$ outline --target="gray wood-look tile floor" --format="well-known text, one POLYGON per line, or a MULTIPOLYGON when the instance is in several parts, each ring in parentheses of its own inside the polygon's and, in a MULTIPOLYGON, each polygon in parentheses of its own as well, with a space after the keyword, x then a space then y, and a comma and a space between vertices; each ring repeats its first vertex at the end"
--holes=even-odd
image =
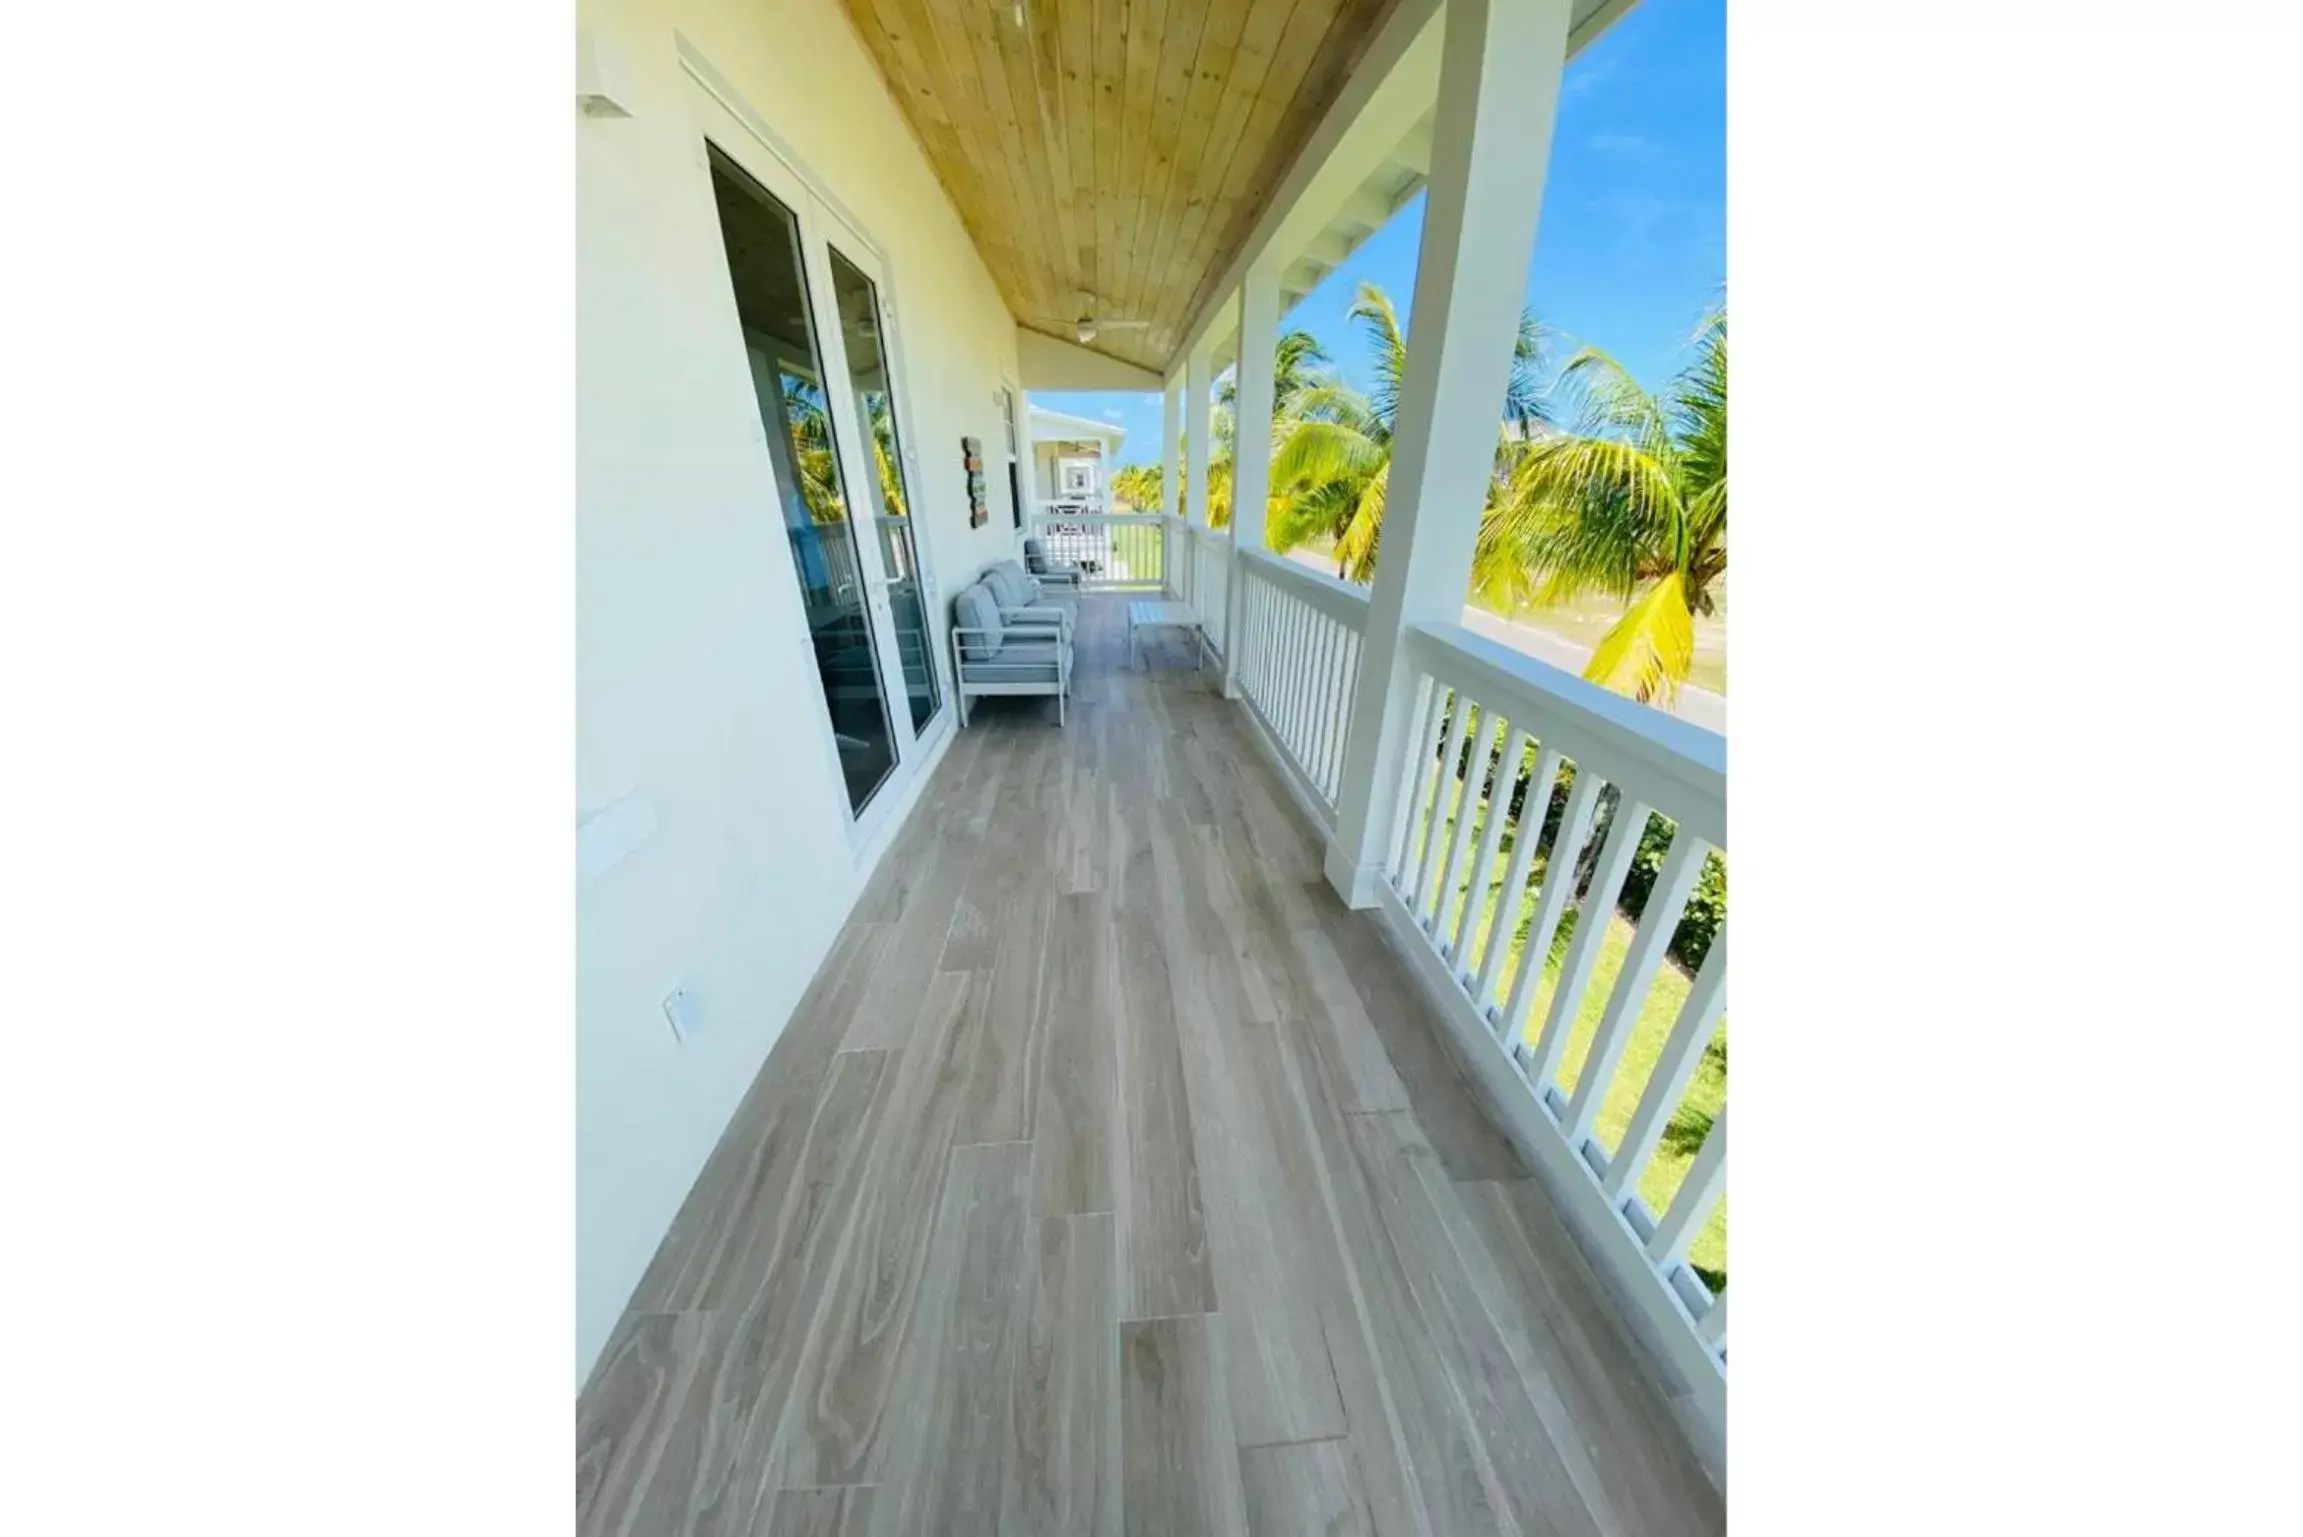
POLYGON ((952 747, 702 1174, 578 1402, 578 1527, 597 1534, 1316 1534, 1599 1533, 1643 1537, 1722 1530, 1723 1504, 1547 1202, 1462 1085, 1431 1014, 1368 916, 1346 911, 1319 877, 1319 847, 1238 713, 1175 647, 1153 648, 1153 673, 1128 671, 1121 600, 1083 603, 1077 695, 1066 729, 1043 701, 989 701, 952 747))

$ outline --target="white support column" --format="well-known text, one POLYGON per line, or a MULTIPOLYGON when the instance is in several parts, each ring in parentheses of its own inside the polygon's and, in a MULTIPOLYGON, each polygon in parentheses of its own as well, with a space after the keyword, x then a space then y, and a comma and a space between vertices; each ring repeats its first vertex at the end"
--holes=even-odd
POLYGON ((1038 535, 1041 509, 1037 487, 1035 446, 1031 428, 1029 397, 1019 389, 1017 393, 1017 444, 1019 485, 1024 515, 1024 535, 1038 535))
POLYGON ((1223 690, 1225 698, 1240 698, 1241 670, 1249 642, 1243 606, 1249 587, 1240 567, 1240 551, 1265 549, 1265 524, 1269 487, 1278 313, 1278 274, 1266 264, 1252 265, 1243 278, 1239 300, 1239 344, 1235 395, 1236 411, 1228 599, 1223 690))
POLYGON ((1183 508, 1187 523, 1196 529, 1208 526, 1207 482, 1210 447, 1211 354, 1205 343, 1190 352, 1185 373, 1184 421, 1186 469, 1189 494, 1183 508))
POLYGON ((1362 670, 1338 794, 1337 826, 1324 862, 1329 881, 1353 908, 1374 905, 1409 739, 1414 683, 1404 638, 1413 623, 1457 620, 1466 601, 1479 519, 1485 502, 1549 158, 1573 0, 1450 0, 1446 7, 1431 164, 1381 549, 1371 600, 1362 670))
POLYGON ((1162 452, 1161 511, 1164 518, 1166 589, 1170 594, 1189 598, 1194 545, 1184 527, 1178 494, 1180 459, 1179 371, 1166 377, 1162 390, 1161 429, 1162 452))

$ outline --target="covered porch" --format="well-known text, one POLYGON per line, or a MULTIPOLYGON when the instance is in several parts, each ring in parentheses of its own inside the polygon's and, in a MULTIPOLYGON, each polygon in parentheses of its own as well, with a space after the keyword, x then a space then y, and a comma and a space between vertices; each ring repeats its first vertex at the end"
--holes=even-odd
POLYGON ((1139 673, 1126 666, 1125 598, 1090 594, 1080 605, 1078 689, 1066 729, 1042 701, 990 701, 944 759, 664 1241, 579 1404, 580 1525, 585 1532, 1714 1532, 1723 1503, 1682 1430, 1688 1385, 1667 1392, 1525 1157, 1498 1121, 1379 912, 1349 910, 1321 874, 1327 835, 1261 723, 1173 643, 1139 673))

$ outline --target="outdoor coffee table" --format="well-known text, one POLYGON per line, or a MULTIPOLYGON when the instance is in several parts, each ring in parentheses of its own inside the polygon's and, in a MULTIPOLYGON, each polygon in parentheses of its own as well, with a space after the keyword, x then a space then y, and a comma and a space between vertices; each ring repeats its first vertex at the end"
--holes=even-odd
POLYGON ((1205 641, 1203 626, 1198 615, 1188 603, 1177 600, 1135 600, 1128 604, 1128 636, 1131 660, 1138 670, 1146 670, 1141 651, 1141 634, 1144 630, 1165 628, 1188 631, 1193 639, 1196 667, 1204 667, 1205 641))

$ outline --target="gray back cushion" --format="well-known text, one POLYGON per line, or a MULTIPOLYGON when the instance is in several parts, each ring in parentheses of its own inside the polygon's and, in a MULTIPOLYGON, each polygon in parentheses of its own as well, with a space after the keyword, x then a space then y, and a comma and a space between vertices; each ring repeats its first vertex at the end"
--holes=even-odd
POLYGON ((1036 582, 1026 574, 1019 562, 1009 559, 995 563, 986 573, 992 577, 1001 602, 1007 607, 1023 607, 1036 603, 1039 598, 1036 582))
POLYGON ((1018 594, 1017 585, 1006 570, 1004 561, 987 566, 982 573, 981 581, 990 588, 999 604, 1004 607, 1021 607, 1023 600, 1018 594))
POLYGON ((972 633, 961 636, 961 652, 963 659, 973 662, 987 661, 1004 641, 998 603, 990 589, 979 582, 963 590, 955 600, 958 625, 981 634, 972 633))

